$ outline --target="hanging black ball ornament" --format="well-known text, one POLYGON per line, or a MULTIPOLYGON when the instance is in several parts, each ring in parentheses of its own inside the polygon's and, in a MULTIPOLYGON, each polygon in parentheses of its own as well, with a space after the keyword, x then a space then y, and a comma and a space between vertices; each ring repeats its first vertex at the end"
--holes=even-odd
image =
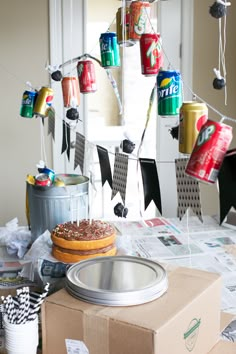
POLYGON ((120 147, 121 147, 123 152, 128 153, 132 153, 135 148, 135 144, 129 140, 127 139, 125 139, 121 142, 120 147))
POLYGON ((114 214, 119 217, 123 217, 126 218, 126 217, 128 213, 128 208, 125 208, 122 203, 118 203, 114 208, 114 214))
POLYGON ((212 6, 211 5, 209 10, 210 14, 215 18, 218 19, 226 15, 227 11, 227 9, 226 5, 225 5, 221 3, 216 1, 212 6))
POLYGON ((213 85, 214 89, 218 89, 219 90, 225 87, 226 83, 225 79, 224 78, 220 78, 219 80, 219 78, 215 78, 213 81, 213 85))
POLYGON ((56 71, 51 74, 51 78, 55 81, 61 81, 62 79, 62 72, 59 70, 56 71))
POLYGON ((68 109, 66 113, 66 117, 71 120, 78 120, 79 118, 79 113, 76 108, 71 108, 69 109, 68 109))
POLYGON ((178 140, 179 130, 179 125, 174 127, 173 126, 170 130, 169 128, 170 135, 171 133, 172 138, 178 140))

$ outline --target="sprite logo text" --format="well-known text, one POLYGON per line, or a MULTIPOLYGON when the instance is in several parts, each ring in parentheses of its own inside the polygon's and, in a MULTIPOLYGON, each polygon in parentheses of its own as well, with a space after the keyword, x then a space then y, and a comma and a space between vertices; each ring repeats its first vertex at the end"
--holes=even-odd
POLYGON ((213 125, 211 125, 207 127, 201 131, 200 131, 197 141, 197 146, 201 146, 202 145, 209 140, 212 135, 213 134, 215 130, 215 126, 213 125))
POLYGON ((178 85, 174 85, 173 83, 167 88, 161 89, 161 87, 158 91, 158 97, 161 98, 165 98, 169 96, 174 95, 178 93, 179 87, 178 85))
POLYGON ((110 52, 111 50, 110 44, 109 41, 102 41, 101 44, 101 52, 103 53, 110 52))
POLYGON ((31 105, 32 103, 32 99, 29 97, 25 98, 24 98, 22 102, 23 105, 31 105))

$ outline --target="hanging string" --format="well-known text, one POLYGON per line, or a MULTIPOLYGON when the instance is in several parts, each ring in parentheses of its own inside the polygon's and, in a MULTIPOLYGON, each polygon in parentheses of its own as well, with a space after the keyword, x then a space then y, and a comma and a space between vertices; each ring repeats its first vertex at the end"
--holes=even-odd
MULTIPOLYGON (((226 81, 226 69, 225 58, 226 40, 226 16, 224 16, 224 21, 223 28, 224 26, 223 37, 223 44, 222 41, 222 20, 220 17, 219 22, 219 39, 218 60, 218 64, 219 74, 220 72, 222 67, 223 75, 223 77, 226 81)), ((227 81, 226 84, 224 88, 225 94, 225 105, 227 105, 227 81)))
POLYGON ((40 144, 41 156, 40 154, 41 158, 40 159, 45 162, 46 167, 47 165, 47 159, 45 145, 44 133, 44 129, 43 118, 39 118, 40 124, 40 144))
MULTIPOLYGON (((227 76, 226 69, 225 57, 226 47, 226 24, 227 20, 226 16, 224 16, 223 37, 224 42, 223 49, 223 56, 222 54, 223 62, 223 75, 226 81, 226 74, 227 76)), ((227 81, 226 84, 224 88, 225 92, 225 105, 227 105, 227 81)))

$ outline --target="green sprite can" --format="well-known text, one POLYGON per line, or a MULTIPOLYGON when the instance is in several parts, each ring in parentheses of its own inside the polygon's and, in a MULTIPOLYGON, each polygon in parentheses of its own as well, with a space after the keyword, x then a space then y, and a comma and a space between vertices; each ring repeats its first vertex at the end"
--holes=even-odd
POLYGON ((22 117, 29 118, 33 118, 34 112, 33 113, 35 101, 37 96, 35 91, 28 91, 26 90, 23 94, 21 105, 20 114, 22 117))
POLYGON ((112 32, 101 33, 99 41, 100 45, 101 59, 102 67, 107 68, 117 67, 120 66, 120 62, 119 49, 117 41, 117 37, 116 33, 112 32))
POLYGON ((172 70, 160 70, 157 76, 157 83, 158 105, 158 115, 163 116, 170 116, 179 114, 179 110, 182 104, 182 84, 180 74, 179 72, 172 70))

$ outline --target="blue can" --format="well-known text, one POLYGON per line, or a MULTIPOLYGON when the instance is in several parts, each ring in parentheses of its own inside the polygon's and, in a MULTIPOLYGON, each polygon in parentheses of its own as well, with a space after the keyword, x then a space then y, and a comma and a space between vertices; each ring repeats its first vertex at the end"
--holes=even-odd
POLYGON ((157 83, 158 105, 158 114, 161 116, 170 116, 179 114, 179 110, 182 104, 182 82, 180 74, 178 71, 170 70, 164 71, 166 70, 160 70, 157 76, 157 83))
POLYGON ((120 62, 119 47, 117 41, 117 37, 116 33, 112 32, 105 32, 107 33, 102 33, 100 36, 99 43, 100 41, 101 60, 102 66, 105 68, 119 67, 120 66, 120 62))

